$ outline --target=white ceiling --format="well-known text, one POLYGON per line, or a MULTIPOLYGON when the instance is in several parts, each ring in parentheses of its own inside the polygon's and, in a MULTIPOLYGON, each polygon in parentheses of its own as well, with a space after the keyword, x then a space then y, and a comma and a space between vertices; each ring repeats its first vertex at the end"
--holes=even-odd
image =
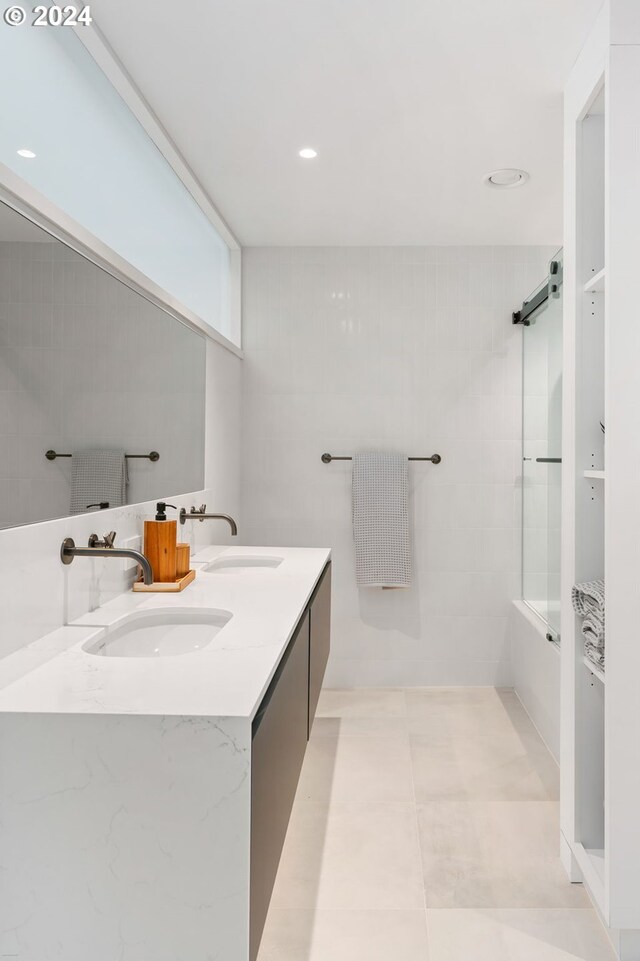
POLYGON ((194 0, 180 4, 166 0, 92 0, 92 13, 112 46, 243 245, 462 244, 560 244, 562 236, 562 89, 602 0, 194 0), (492 169, 506 165, 528 170, 532 179, 522 188, 500 191, 485 187, 481 178, 492 169), (319 151, 316 161, 300 161, 297 150, 310 144, 319 151))

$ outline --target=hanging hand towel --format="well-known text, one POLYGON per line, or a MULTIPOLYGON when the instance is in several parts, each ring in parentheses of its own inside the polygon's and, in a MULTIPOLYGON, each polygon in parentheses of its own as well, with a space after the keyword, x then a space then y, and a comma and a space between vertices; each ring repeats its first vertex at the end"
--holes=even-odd
POLYGON ((73 451, 72 466, 70 514, 84 513, 89 505, 106 501, 111 508, 121 506, 127 503, 127 488, 128 478, 127 463, 124 451, 114 450, 73 451))
POLYGON ((408 512, 408 462, 405 454, 369 452, 355 455, 353 461, 352 486, 353 529, 355 542, 356 576, 358 586, 390 588, 410 586, 412 578, 408 512))

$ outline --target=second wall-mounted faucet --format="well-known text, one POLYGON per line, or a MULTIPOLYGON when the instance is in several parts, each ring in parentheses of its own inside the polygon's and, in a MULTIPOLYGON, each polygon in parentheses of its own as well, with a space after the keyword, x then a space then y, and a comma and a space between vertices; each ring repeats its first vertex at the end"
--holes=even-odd
POLYGON ((111 531, 105 535, 101 541, 96 534, 92 534, 89 539, 89 543, 87 548, 76 547, 74 540, 68 537, 63 540, 60 551, 60 557, 63 565, 70 565, 75 557, 110 558, 127 558, 135 561, 141 567, 144 583, 148 586, 153 583, 153 573, 149 561, 145 555, 132 549, 116 548, 114 544, 116 536, 115 532, 111 531))
POLYGON ((233 536, 237 536, 237 526, 235 521, 230 515, 214 513, 206 513, 206 504, 203 504, 198 510, 193 505, 188 513, 184 507, 179 511, 179 518, 181 525, 185 524, 186 520, 198 520, 201 522, 205 520, 225 520, 229 525, 233 536))

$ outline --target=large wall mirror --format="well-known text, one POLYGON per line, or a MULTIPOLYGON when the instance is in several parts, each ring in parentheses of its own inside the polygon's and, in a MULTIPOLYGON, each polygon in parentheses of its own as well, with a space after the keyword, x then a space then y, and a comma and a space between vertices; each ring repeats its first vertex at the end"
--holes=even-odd
POLYGON ((159 498, 171 494, 204 488, 205 344, 204 338, 6 205, 0 202, 0 527, 8 527, 159 498))

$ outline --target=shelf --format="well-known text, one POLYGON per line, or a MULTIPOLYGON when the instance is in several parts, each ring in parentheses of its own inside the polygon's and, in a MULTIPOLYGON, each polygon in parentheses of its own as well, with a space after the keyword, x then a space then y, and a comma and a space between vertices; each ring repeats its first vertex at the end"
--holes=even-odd
POLYGON ((583 662, 592 675, 600 681, 604 686, 605 682, 605 673, 587 657, 583 655, 583 662))
POLYGON ((594 479, 605 480, 605 470, 586 470, 582 473, 585 478, 594 479))
POLYGON ((585 293, 604 292, 605 288, 605 268, 603 268, 595 274, 585 283, 583 288, 585 293))

